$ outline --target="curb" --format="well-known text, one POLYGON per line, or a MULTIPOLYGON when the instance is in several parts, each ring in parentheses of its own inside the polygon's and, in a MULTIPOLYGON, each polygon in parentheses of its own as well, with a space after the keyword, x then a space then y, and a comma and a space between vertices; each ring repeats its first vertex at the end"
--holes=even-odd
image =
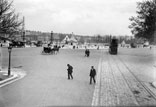
POLYGON ((11 77, 0 82, 0 87, 4 86, 5 85, 18 78, 20 76, 16 74, 14 74, 13 77, 11 77))
POLYGON ((95 106, 99 106, 100 98, 99 97, 100 91, 101 77, 101 65, 102 61, 101 63, 102 58, 101 60, 100 58, 98 66, 98 71, 96 79, 97 79, 94 91, 92 100, 92 104, 90 105, 95 106))
POLYGON ((18 71, 20 70, 15 69, 14 72, 13 71, 11 75, 13 76, 4 80, 0 81, 0 87, 2 87, 10 84, 18 80, 24 78, 22 77, 26 76, 26 72, 25 72, 22 70, 18 71), (22 73, 22 71, 23 71, 23 72, 22 73))
POLYGON ((152 81, 152 85, 154 86, 155 89, 156 87, 156 81, 155 81, 153 83, 152 81))
MULTIPOLYGON (((153 83, 152 81, 152 85, 154 86, 155 89, 156 87, 156 81, 155 81, 153 83)), ((156 67, 156 64, 154 64, 154 67, 156 67)))

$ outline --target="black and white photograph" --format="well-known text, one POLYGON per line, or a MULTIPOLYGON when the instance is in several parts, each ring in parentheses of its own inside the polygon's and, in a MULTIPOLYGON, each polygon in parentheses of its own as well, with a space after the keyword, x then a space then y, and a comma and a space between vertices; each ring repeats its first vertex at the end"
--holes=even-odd
POLYGON ((76 106, 111 107, 115 106, 119 107, 132 106, 140 107, 151 106, 156 107, 156 0, 0 0, 0 107, 45 107, 64 106, 71 107, 76 106))

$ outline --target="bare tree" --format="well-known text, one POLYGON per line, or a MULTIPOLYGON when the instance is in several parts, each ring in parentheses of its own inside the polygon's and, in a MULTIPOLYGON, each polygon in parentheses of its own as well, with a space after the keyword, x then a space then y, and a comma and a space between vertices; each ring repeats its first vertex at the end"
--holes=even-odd
POLYGON ((23 22, 19 20, 19 14, 17 14, 16 15, 15 10, 12 5, 13 1, 4 0, 0 0, 0 33, 5 33, 11 35, 18 31, 20 27, 20 26, 22 23, 23 22))

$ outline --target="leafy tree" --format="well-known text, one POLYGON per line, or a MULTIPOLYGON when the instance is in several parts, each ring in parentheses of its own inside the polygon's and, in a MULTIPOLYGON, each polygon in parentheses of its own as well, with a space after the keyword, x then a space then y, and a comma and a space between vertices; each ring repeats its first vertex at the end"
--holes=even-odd
POLYGON ((156 0, 145 0, 147 1, 139 2, 137 3, 137 7, 138 9, 137 13, 137 17, 133 17, 133 15, 130 19, 131 23, 132 22, 130 26, 128 27, 131 29, 133 30, 131 30, 132 34, 136 35, 134 36, 138 38, 142 37, 145 38, 150 41, 152 42, 154 39, 154 32, 156 29, 156 0))
POLYGON ((79 43, 84 44, 85 40, 83 36, 81 36, 79 40, 79 43))
POLYGON ((100 43, 102 39, 102 37, 98 34, 96 38, 97 38, 97 43, 100 43))
POLYGON ((19 30, 19 28, 22 23, 22 21, 19 21, 19 15, 17 14, 15 14, 15 8, 14 10, 12 3, 14 2, 12 1, 4 0, 0 0, 0 33, 4 33, 12 35, 14 33, 19 30))
POLYGON ((67 35, 60 33, 59 34, 60 41, 62 41, 65 37, 67 35))

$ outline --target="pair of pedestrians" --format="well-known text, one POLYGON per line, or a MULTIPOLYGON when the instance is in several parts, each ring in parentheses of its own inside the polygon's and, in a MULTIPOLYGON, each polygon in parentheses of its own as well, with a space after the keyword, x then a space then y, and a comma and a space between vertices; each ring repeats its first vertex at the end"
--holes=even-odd
MULTIPOLYGON (((89 74, 90 78, 90 84, 92 84, 92 80, 93 80, 95 84, 96 82, 95 78, 96 74, 96 69, 95 71, 94 66, 91 66, 90 75, 89 74)), ((68 79, 71 79, 69 78, 73 79, 73 74, 72 76, 73 71, 73 67, 69 64, 67 64, 68 68, 67 70, 68 72, 68 79)))
POLYGON ((89 57, 90 53, 89 49, 86 49, 85 52, 85 56, 88 57, 89 57))

